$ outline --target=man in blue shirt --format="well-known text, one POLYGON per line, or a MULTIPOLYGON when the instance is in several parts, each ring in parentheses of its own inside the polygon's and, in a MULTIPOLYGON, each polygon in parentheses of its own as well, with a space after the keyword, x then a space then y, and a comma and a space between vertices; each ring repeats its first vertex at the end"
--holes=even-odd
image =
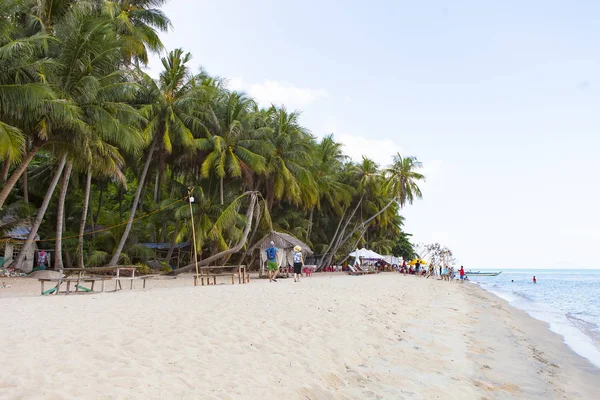
POLYGON ((268 271, 269 281, 277 282, 276 278, 278 273, 279 267, 279 257, 278 250, 275 246, 274 242, 272 240, 270 243, 270 247, 266 249, 267 259, 267 265, 268 271))

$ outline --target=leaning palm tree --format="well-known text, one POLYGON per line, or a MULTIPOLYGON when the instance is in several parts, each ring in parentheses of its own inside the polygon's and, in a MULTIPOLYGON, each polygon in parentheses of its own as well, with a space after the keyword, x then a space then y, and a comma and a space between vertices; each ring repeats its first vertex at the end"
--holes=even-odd
POLYGON ((190 72, 187 64, 191 59, 191 55, 177 48, 161 61, 165 69, 160 75, 159 81, 155 81, 141 71, 137 71, 138 82, 141 87, 141 91, 137 101, 141 106, 140 112, 148 121, 143 132, 151 139, 150 145, 146 151, 146 159, 139 176, 137 187, 126 227, 117 247, 109 263, 111 266, 117 264, 121 253, 127 241, 139 202, 149 168, 155 152, 160 151, 171 153, 174 145, 184 148, 197 148, 195 134, 203 129, 201 122, 196 116, 202 106, 205 95, 204 87, 197 85, 196 79, 190 72))

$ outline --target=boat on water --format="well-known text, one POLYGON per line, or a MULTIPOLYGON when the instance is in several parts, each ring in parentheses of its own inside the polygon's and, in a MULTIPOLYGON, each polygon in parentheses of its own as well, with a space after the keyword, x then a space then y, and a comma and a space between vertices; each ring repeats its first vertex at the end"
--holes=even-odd
POLYGON ((495 272, 490 272, 472 271, 467 271, 464 273, 468 276, 497 276, 501 274, 502 272, 503 271, 495 272))

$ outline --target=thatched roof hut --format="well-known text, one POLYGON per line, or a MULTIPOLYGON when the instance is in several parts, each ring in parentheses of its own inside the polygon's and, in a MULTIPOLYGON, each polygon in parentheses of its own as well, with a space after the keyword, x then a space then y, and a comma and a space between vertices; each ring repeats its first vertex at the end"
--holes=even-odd
POLYGON ((282 257, 280 258, 281 266, 285 266, 286 264, 293 265, 293 249, 296 245, 300 246, 305 257, 314 253, 313 252, 308 245, 290 234, 273 231, 263 237, 253 246, 249 249, 249 253, 260 249, 261 265, 262 267, 266 261, 266 249, 270 246, 270 242, 273 241, 276 247, 280 250, 282 257))
POLYGON ((313 254, 313 252, 308 245, 303 242, 295 237, 289 234, 275 231, 273 231, 261 238, 250 250, 251 252, 255 249, 266 250, 270 246, 270 242, 273 241, 278 249, 293 249, 297 245, 301 247, 304 254, 309 255, 313 254))

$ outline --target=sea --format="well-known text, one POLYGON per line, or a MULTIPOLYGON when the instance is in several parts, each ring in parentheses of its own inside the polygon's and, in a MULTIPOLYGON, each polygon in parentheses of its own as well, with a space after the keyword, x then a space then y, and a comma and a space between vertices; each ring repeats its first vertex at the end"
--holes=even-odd
MULTIPOLYGON (((534 318, 548 323, 550 329, 564 338, 564 342, 576 353, 586 358, 600 369, 600 270, 585 269, 581 270, 531 269, 505 269, 500 275, 493 277, 469 276, 469 280, 478 284, 484 289, 506 300, 513 306, 525 311, 534 318), (533 276, 537 278, 537 283, 533 284, 533 276)), ((480 272, 490 272, 488 269, 480 272)))

